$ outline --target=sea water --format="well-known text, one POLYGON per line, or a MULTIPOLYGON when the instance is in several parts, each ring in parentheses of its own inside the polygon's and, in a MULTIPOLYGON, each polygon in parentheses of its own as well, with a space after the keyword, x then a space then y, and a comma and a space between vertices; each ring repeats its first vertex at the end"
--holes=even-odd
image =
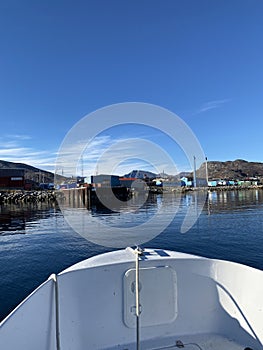
MULTIPOLYGON (((119 211, 106 210, 102 208, 94 207, 86 213, 92 220, 96 219, 104 225, 114 227, 133 227, 140 232, 143 223, 148 221, 155 216, 161 205, 163 208, 160 220, 167 227, 158 235, 154 234, 150 241, 143 243, 145 247, 169 249, 217 259, 224 259, 241 263, 263 270, 263 189, 258 189, 232 191, 214 191, 202 193, 205 198, 202 208, 198 208, 198 193, 193 191, 182 195, 177 193, 165 197, 160 194, 150 196, 145 204, 132 210, 126 207, 119 211), (195 222, 187 232, 182 233, 181 227, 188 211, 198 214, 195 222), (172 212, 174 216, 173 221, 168 222, 172 212)), ((28 294, 49 277, 51 273, 57 273, 77 262, 97 254, 116 249, 102 246, 87 240, 73 230, 63 216, 58 206, 54 204, 42 203, 32 204, 23 204, 1 205, 0 210, 0 319, 2 319, 18 305, 28 294)))

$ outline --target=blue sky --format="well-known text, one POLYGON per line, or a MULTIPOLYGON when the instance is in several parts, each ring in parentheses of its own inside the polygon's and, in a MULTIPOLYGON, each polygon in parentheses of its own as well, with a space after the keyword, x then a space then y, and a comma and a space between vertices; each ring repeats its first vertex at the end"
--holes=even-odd
MULTIPOLYGON (((196 135, 208 160, 233 160, 240 158, 250 161, 263 161, 262 146, 263 114, 263 0, 223 0, 121 1, 15 0, 7 1, 1 0, 0 5, 0 114, 1 118, 0 145, 0 160, 22 162, 52 171, 59 146, 68 131, 84 116, 107 105, 126 102, 144 102, 161 106, 175 113, 186 122, 196 135)), ((142 131, 135 128, 129 131, 118 128, 111 133, 105 132, 91 145, 93 158, 117 139, 123 139, 140 135, 142 131)), ((154 142, 158 142, 172 154, 174 146, 150 131, 145 137, 154 142)), ((177 167, 182 171, 185 163, 180 160, 177 167)), ((140 166, 135 162, 131 167, 140 166)))

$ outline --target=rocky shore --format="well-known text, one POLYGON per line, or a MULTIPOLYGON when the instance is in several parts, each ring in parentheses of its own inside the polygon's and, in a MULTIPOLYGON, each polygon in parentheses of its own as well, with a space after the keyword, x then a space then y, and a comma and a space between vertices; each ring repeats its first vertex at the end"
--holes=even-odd
MULTIPOLYGON (((18 190, 8 191, 0 190, 0 205, 4 204, 19 203, 25 203, 52 202, 56 202, 56 195, 55 191, 26 191, 18 190)), ((157 193, 167 192, 177 192, 184 193, 190 191, 194 191, 199 190, 211 192, 214 191, 231 191, 240 190, 259 189, 263 190, 263 185, 252 186, 228 186, 206 187, 191 188, 185 187, 169 187, 162 189, 164 190, 157 193)), ((151 191, 153 194, 158 192, 151 191)))
POLYGON ((47 202, 52 202, 56 201, 56 197, 55 192, 51 191, 0 191, 0 204, 19 203, 21 202, 26 203, 47 202))
POLYGON ((234 186, 225 186, 207 187, 206 189, 211 192, 212 191, 229 191, 244 190, 259 189, 263 189, 263 185, 257 185, 241 186, 235 185, 237 186, 232 185, 234 186))
POLYGON ((224 186, 204 187, 195 187, 197 188, 189 187, 165 187, 163 188, 163 192, 171 192, 184 193, 193 191, 205 191, 209 192, 216 191, 234 191, 249 190, 258 189, 263 190, 263 185, 248 185, 246 186, 235 185, 231 186, 224 186))

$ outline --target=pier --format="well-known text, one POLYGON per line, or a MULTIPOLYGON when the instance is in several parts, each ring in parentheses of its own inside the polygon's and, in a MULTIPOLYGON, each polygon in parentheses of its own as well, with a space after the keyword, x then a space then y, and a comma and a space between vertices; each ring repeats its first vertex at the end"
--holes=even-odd
POLYGON ((104 205, 99 198, 104 198, 108 202, 111 200, 113 195, 119 200, 125 202, 130 198, 132 194, 129 188, 123 187, 101 187, 95 188, 91 186, 86 187, 82 187, 69 189, 62 189, 57 192, 57 197, 60 203, 63 203, 63 205, 74 208, 83 208, 90 209, 94 205, 104 205))
POLYGON ((57 199, 65 205, 71 207, 81 208, 85 208, 89 209, 91 205, 91 188, 85 187, 81 187, 79 188, 67 189, 63 189, 59 191, 56 192, 57 199))
MULTIPOLYGON (((64 205, 74 208, 83 208, 90 209, 92 205, 103 206, 99 198, 104 198, 105 198, 108 203, 112 198, 112 192, 118 200, 125 202, 130 199, 133 194, 132 190, 126 187, 107 187, 95 188, 91 186, 87 187, 83 187, 68 189, 62 189, 58 191, 46 191, 48 190, 38 191, 12 190, 7 191, 5 190, 0 191, 0 204, 3 205, 8 204, 25 203, 56 202, 57 200, 64 205), (98 192, 99 197, 97 195, 98 192)), ((182 193, 194 191, 206 191, 210 192, 215 191, 234 191, 256 189, 263 190, 263 185, 258 185, 242 186, 238 185, 236 186, 227 186, 205 187, 198 187, 194 188, 190 187, 176 187, 152 188, 148 188, 146 192, 157 194, 165 193, 169 192, 174 193, 182 193)))

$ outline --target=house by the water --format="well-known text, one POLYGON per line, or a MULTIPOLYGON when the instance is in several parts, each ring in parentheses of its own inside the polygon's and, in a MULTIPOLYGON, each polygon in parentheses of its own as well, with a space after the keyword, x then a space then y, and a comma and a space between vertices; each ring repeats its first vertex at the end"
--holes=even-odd
POLYGON ((24 189, 25 183, 25 169, 9 168, 7 169, 0 169, 0 188, 3 189, 24 189))

